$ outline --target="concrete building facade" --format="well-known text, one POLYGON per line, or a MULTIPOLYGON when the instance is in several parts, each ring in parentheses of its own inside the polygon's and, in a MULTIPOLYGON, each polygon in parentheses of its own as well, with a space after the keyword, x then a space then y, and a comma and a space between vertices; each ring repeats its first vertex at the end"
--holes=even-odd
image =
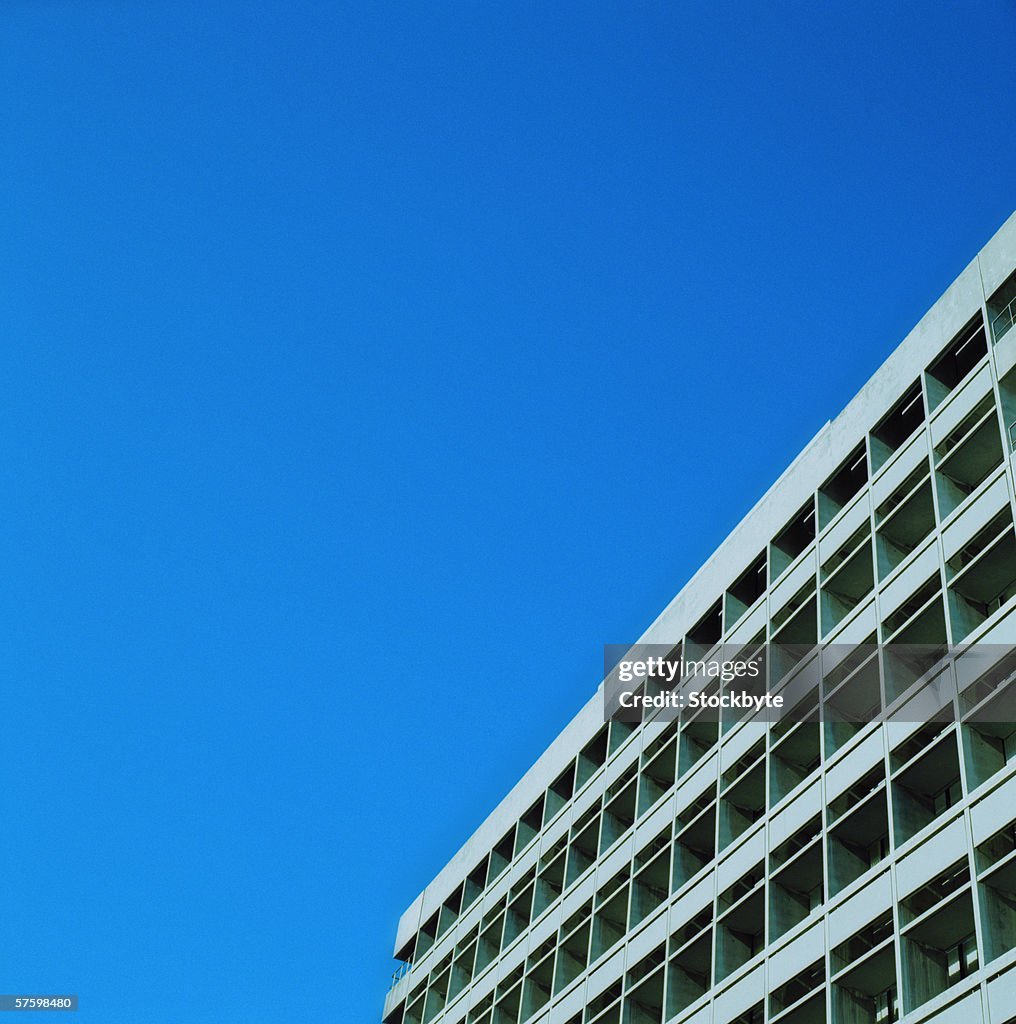
POLYGON ((829 644, 847 652, 805 696, 821 714, 781 724, 683 713, 677 722, 604 723, 602 687, 405 913, 398 926, 394 955, 402 964, 384 1003, 384 1024, 914 1024, 1015 1024, 1016 1002, 1016 728, 995 713, 1016 670, 1006 645, 1016 645, 1016 476, 1016 213, 954 282, 841 414, 824 427, 639 640, 701 656, 720 644, 829 644), (886 651, 891 644, 980 645, 998 654, 975 664, 949 658, 935 678, 936 715, 909 713, 916 691, 886 651))

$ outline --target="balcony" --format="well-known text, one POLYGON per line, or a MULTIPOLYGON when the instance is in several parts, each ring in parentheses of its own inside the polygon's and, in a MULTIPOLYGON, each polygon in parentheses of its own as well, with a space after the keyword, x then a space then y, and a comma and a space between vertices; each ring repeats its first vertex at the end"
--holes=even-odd
POLYGON ((991 328, 993 340, 997 344, 1012 328, 1016 322, 1016 296, 1009 303, 992 317, 991 328))

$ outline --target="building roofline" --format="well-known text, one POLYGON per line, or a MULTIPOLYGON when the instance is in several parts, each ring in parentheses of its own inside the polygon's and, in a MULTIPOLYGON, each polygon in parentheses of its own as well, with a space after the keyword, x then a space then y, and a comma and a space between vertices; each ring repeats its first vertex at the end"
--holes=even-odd
MULTIPOLYGON (((1016 215, 1014 211, 838 415, 823 426, 713 552, 639 638, 643 644, 676 644, 755 556, 772 540, 773 524, 788 521, 868 433, 926 367, 984 305, 1016 265, 1016 215)), ((394 949, 396 955, 511 825, 554 780, 602 724, 602 681, 595 693, 407 909, 400 919, 394 949)))

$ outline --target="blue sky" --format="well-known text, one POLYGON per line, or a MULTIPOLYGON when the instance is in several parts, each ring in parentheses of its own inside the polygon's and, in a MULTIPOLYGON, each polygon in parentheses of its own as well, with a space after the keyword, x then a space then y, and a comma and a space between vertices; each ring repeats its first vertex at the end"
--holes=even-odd
POLYGON ((0 279, 3 688, 0 991, 79 992, 84 1022, 378 1021, 397 917, 595 688, 603 643, 634 639, 828 417, 840 409, 1015 206, 1013 2, 917 5, 711 4, 166 4, 13 1, 0 14, 0 279))

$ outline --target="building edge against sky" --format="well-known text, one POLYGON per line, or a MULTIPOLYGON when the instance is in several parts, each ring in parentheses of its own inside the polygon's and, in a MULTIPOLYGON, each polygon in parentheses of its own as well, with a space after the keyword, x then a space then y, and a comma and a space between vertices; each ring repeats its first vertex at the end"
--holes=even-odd
MULTIPOLYGON (((818 724, 798 759, 782 757, 775 734, 738 725, 710 737, 685 727, 604 727, 602 686, 401 917, 394 948, 401 968, 384 1003, 385 1024, 683 1022, 702 1024, 957 1020, 1004 1024, 1016 1017, 1016 903, 1002 826, 1016 825, 1016 772, 1011 735, 988 735, 964 716, 964 698, 953 681, 955 720, 931 733, 915 725, 905 737, 874 721, 847 735, 818 724), (934 775, 946 784, 934 793, 922 791, 920 779, 934 775)), ((646 644, 783 641, 851 644, 942 635, 944 642, 1016 643, 1016 488, 1011 461, 1016 394, 1016 220, 1014 213, 837 417, 826 424, 639 639, 646 644)), ((896 697, 881 674, 875 684, 884 706, 896 697)))

